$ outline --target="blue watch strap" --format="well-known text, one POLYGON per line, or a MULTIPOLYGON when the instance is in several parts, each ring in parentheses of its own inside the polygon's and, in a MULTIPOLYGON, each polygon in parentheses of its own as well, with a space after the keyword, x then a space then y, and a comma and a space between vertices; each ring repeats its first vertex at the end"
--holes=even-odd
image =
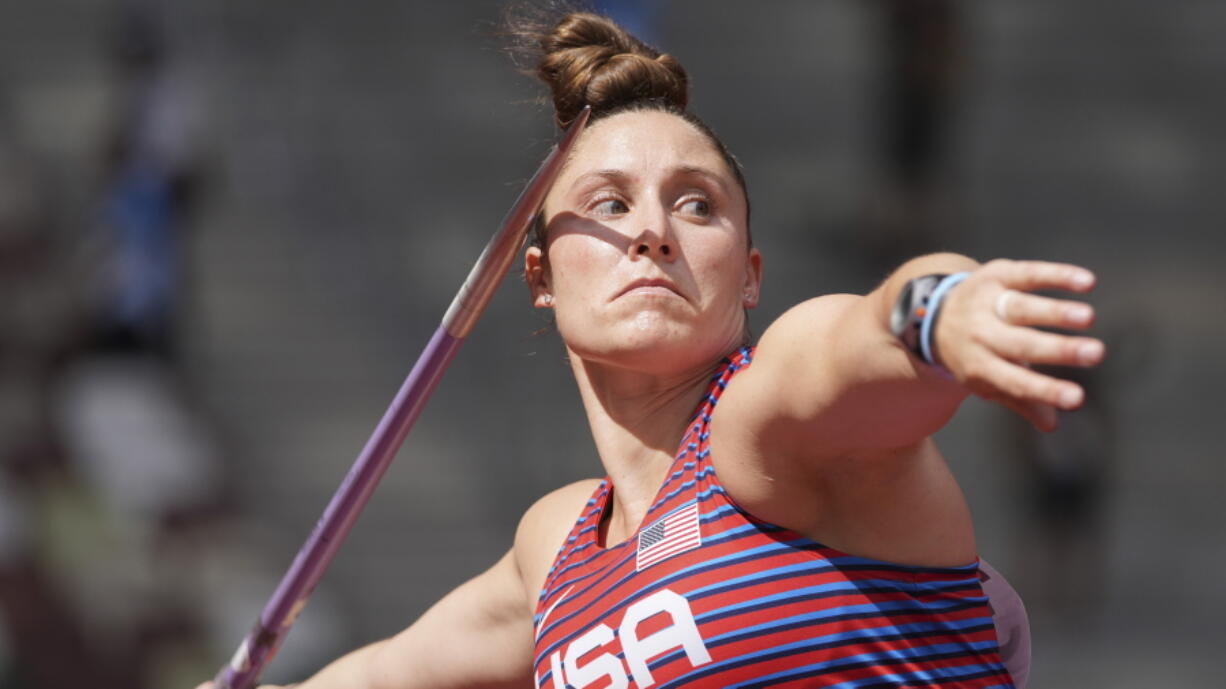
POLYGON ((936 368, 948 378, 950 374, 935 360, 932 340, 937 319, 944 299, 951 289, 969 276, 969 271, 947 275, 937 286, 930 297, 927 309, 920 326, 920 345, 922 356, 926 363, 936 368))

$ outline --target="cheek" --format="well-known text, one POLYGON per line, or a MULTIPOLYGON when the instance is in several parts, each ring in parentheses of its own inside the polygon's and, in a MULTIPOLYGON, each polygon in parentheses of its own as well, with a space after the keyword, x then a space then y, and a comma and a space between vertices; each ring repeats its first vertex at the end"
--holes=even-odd
POLYGON ((608 273, 610 263, 615 263, 619 256, 611 255, 607 246, 584 237, 567 236, 558 238, 549 247, 549 260, 555 298, 578 297, 595 286, 599 282, 592 277, 608 273))
POLYGON ((743 246, 732 238, 717 243, 707 242, 686 253, 694 273, 711 300, 734 300, 740 303, 744 275, 747 268, 747 259, 743 246))

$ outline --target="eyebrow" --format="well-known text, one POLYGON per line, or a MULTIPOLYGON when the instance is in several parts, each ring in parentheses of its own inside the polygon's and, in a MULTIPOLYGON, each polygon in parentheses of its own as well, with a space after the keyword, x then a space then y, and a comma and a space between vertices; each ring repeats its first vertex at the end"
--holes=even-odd
POLYGON ((716 184, 724 193, 730 193, 730 189, 724 178, 707 168, 695 166, 682 166, 674 170, 685 175, 699 176, 708 180, 716 184))
MULTIPOLYGON (((725 180, 716 173, 704 167, 688 165, 683 165, 671 169, 668 173, 686 176, 696 176, 706 179, 715 184, 725 193, 729 193, 730 189, 725 180)), ((576 178, 570 189, 576 188, 595 179, 608 179, 623 183, 632 179, 631 175, 626 171, 618 169, 601 169, 585 173, 576 178)))
POLYGON ((612 179, 618 181, 626 181, 631 178, 629 174, 624 171, 616 169, 602 169, 585 173, 576 178, 571 185, 572 189, 587 183, 591 180, 598 179, 612 179))

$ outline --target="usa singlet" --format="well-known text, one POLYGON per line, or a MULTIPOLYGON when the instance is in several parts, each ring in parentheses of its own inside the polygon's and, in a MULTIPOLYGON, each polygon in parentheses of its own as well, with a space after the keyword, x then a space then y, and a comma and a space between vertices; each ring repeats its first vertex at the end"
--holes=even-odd
POLYGON ((598 528, 612 495, 607 477, 589 500, 550 568, 535 611, 535 682, 538 689, 787 687, 890 688, 907 687, 1012 688, 1011 677, 1001 661, 992 614, 980 583, 978 563, 952 569, 903 566, 852 556, 823 546, 795 532, 756 519, 739 508, 724 491, 712 467, 708 443, 710 416, 729 379, 750 364, 753 350, 745 348, 727 358, 720 367, 681 444, 675 460, 637 534, 627 541, 606 549, 598 545, 598 528))

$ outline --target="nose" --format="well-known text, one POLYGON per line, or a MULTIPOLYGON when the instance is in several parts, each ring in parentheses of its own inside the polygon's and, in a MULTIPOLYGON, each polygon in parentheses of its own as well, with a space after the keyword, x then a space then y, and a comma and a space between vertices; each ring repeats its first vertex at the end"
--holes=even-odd
POLYGON ((662 232, 651 229, 645 229, 631 241, 629 248, 632 260, 638 257, 646 257, 670 262, 675 260, 677 253, 675 243, 666 231, 662 232))

